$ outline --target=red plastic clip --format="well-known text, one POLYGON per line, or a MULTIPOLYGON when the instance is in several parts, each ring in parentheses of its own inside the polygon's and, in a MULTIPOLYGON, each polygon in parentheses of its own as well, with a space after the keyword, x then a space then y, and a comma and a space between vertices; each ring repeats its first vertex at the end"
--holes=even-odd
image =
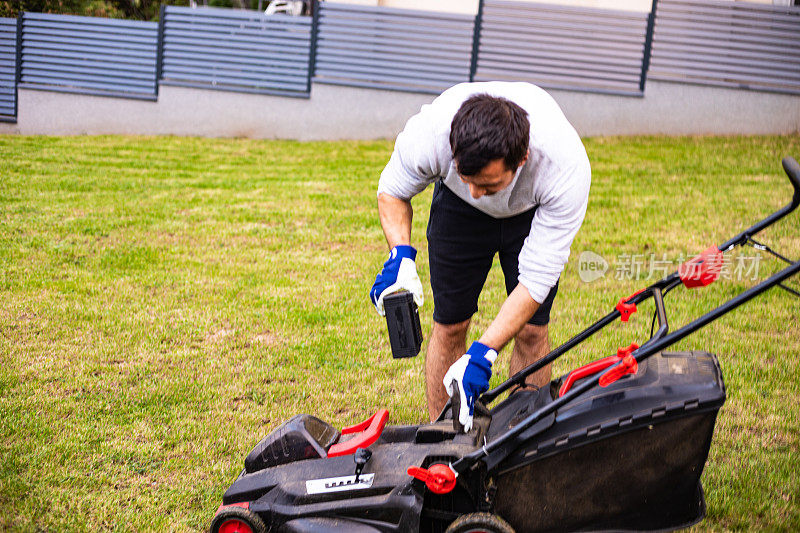
POLYGON ((628 322, 631 315, 637 311, 637 307, 634 302, 628 303, 628 301, 632 299, 636 296, 644 291, 646 289, 642 289, 638 291, 625 298, 620 299, 615 308, 621 315, 621 322, 628 322))
POLYGON ((715 246, 711 246, 695 257, 679 266, 678 271, 679 276, 684 285, 688 288, 704 287, 714 282, 720 275, 723 263, 723 253, 715 246))
POLYGON ((625 348, 618 348, 618 359, 622 360, 619 365, 609 370, 599 378, 599 386, 606 387, 613 383, 625 375, 630 374, 635 374, 638 370, 638 363, 631 353, 640 347, 636 343, 632 343, 631 345, 625 348))
POLYGON ((619 347, 617 350, 617 358, 623 358, 631 354, 631 353, 639 348, 639 345, 635 343, 631 343, 628 347, 619 347))
POLYGON ((456 479, 457 475, 451 467, 444 464, 438 463, 430 466, 427 470, 423 468, 413 466, 408 468, 407 474, 425 483, 427 488, 436 494, 446 494, 452 491, 456 484, 456 479))
POLYGON ((333 457, 355 453, 358 448, 366 448, 378 440, 387 421, 389 415, 388 410, 382 409, 363 422, 356 425, 344 428, 341 431, 342 435, 360 432, 364 432, 359 435, 343 442, 338 443, 330 447, 327 454, 328 457, 333 457))

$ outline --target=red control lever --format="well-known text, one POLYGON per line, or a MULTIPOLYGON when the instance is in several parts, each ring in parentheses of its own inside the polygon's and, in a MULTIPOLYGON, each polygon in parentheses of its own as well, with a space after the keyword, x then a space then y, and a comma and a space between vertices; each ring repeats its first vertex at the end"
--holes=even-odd
POLYGON ((576 381, 592 375, 605 369, 619 361, 618 356, 610 356, 590 363, 584 366, 578 368, 569 373, 559 390, 559 398, 569 391, 576 381))
POLYGON ((621 360, 621 364, 609 370, 599 378, 599 386, 606 387, 613 383, 622 377, 627 374, 635 374, 638 370, 638 363, 631 353, 640 347, 636 343, 632 343, 631 345, 625 348, 618 348, 618 353, 617 358, 621 360))
POLYGON ((723 254, 716 246, 712 245, 697 256, 679 266, 678 270, 679 276, 684 285, 688 288, 704 287, 715 281, 721 273, 723 262, 723 254))
MULTIPOLYGON (((615 364, 625 357, 629 355, 640 346, 633 342, 630 346, 622 348, 618 348, 616 356, 610 356, 590 363, 572 371, 567 376, 559 390, 559 398, 567 393, 577 380, 593 375, 615 364)), ((632 370, 635 374, 636 369, 632 370)))
POLYGON ((342 435, 347 434, 361 432, 361 434, 343 442, 338 443, 330 447, 327 454, 328 457, 333 457, 355 453, 358 448, 366 448, 378 440, 387 421, 389 415, 388 410, 383 409, 378 411, 372 416, 363 422, 356 425, 344 428, 341 431, 342 435))
POLYGON ((449 465, 438 463, 430 466, 427 470, 423 468, 413 466, 408 468, 407 474, 425 483, 427 488, 436 494, 445 494, 451 492, 456 484, 456 473, 449 465))

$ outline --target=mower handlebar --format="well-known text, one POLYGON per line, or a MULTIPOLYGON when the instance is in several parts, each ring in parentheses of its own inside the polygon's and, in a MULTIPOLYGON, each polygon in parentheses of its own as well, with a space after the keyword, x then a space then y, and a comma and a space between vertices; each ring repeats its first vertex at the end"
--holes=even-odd
POLYGON ((751 237, 795 210, 800 204, 800 166, 794 158, 788 156, 783 158, 782 165, 794 189, 792 200, 790 203, 744 231, 738 235, 730 239, 718 247, 721 251, 725 252, 736 246, 744 245, 751 237))
MULTIPOLYGON (((538 361, 521 370, 500 385, 482 395, 480 399, 487 406, 502 393, 516 385, 522 385, 526 377, 553 361, 620 317, 620 312, 615 309, 583 331, 549 353, 538 361)), ((793 157, 787 156, 782 159, 782 165, 794 189, 791 203, 785 206, 719 246, 718 250, 724 252, 735 246, 744 245, 750 237, 794 211, 800 204, 800 165, 793 157)), ((647 341, 646 346, 666 335, 669 331, 663 304, 663 295, 682 283, 678 272, 676 271, 642 291, 624 300, 628 303, 638 304, 653 296, 656 302, 659 322, 659 329, 653 337, 647 341)), ((449 399, 436 421, 443 420, 451 407, 452 403, 449 399)))
POLYGON ((787 156, 782 159, 782 165, 794 189, 793 199, 791 204, 795 209, 800 203, 800 165, 794 158, 787 156))

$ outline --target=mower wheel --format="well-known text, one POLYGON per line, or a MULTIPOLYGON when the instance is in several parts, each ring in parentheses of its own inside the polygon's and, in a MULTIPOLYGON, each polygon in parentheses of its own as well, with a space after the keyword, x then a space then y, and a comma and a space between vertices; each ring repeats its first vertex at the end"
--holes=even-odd
POLYGON ((261 518, 257 515, 244 508, 236 506, 228 506, 219 511, 212 521, 210 529, 210 533, 266 533, 266 526, 261 518))
POLYGON ((504 520, 495 514, 487 513, 471 513, 460 517, 450 524, 445 533, 514 533, 514 529, 504 520))

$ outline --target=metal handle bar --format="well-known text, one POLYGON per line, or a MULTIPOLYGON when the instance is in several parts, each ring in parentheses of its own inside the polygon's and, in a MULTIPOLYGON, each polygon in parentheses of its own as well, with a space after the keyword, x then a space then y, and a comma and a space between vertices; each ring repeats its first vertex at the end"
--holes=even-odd
POLYGON ((745 244, 748 238, 759 232, 795 210, 800 204, 800 166, 794 158, 788 156, 782 159, 782 165, 794 189, 792 200, 789 204, 744 231, 738 235, 730 239, 718 247, 721 251, 726 252, 735 246, 745 244))
MULTIPOLYGON (((542 358, 511 376, 508 380, 482 395, 480 400, 484 405, 488 405, 504 392, 515 386, 523 385, 527 377, 552 362, 620 317, 620 312, 615 309, 608 314, 542 358)), ((794 158, 788 156, 782 159, 782 165, 793 187, 792 201, 785 206, 718 247, 723 252, 746 243, 749 237, 770 226, 796 209, 800 204, 800 166, 794 158)), ((659 329, 653 338, 657 339, 666 334, 668 330, 663 303, 661 296, 681 284, 679 273, 675 271, 656 282, 628 300, 629 303, 639 304, 653 296, 656 304, 656 309, 659 314, 659 329), (655 296, 657 290, 659 295, 655 296)), ((449 400, 436 420, 443 420, 451 403, 449 400)), ((649 339, 643 347, 653 340, 649 339)))
MULTIPOLYGON (((526 430, 573 399, 598 385, 601 376, 589 378, 558 399, 534 412, 498 438, 453 463, 452 468, 458 473, 462 473, 484 458, 497 454, 489 460, 493 465, 507 457, 519 444, 514 440, 526 430)), ((636 350, 632 354, 638 363, 665 349, 762 293, 792 276, 800 272, 800 261, 797 261, 759 284, 743 292, 683 327, 668 335, 636 350)), ((622 364, 618 362, 612 369, 622 364)), ((527 434, 526 439, 533 436, 527 434)))

